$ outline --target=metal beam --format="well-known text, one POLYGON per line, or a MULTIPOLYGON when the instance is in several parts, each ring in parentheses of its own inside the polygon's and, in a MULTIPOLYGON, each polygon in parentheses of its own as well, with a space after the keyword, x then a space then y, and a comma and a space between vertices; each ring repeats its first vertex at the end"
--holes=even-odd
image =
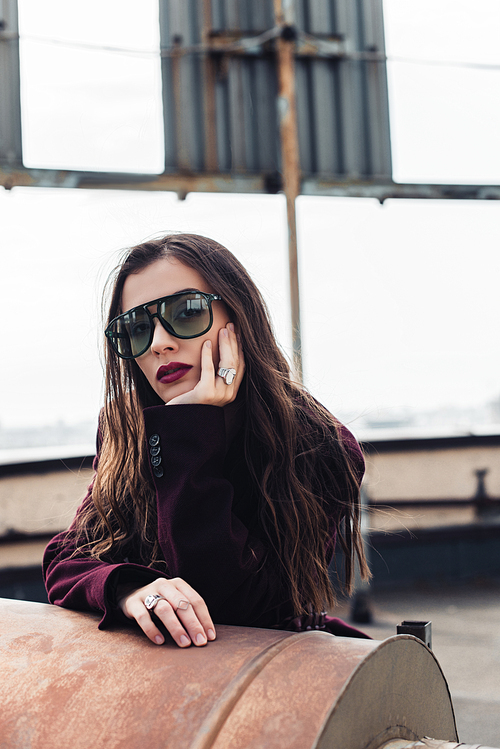
POLYGON ((381 203, 388 199, 425 199, 448 200, 500 200, 500 185, 462 184, 440 184, 398 183, 390 181, 344 181, 307 179, 302 182, 301 194, 308 195, 339 197, 352 197, 375 198, 381 203))
MULTIPOLYGON (((180 198, 184 198, 190 192, 273 194, 283 190, 279 174, 242 175, 220 174, 142 174, 40 169, 0 166, 0 186, 9 189, 20 186, 116 190, 165 191, 177 193, 180 198)), ((482 200, 500 200, 500 185, 462 184, 403 184, 389 181, 309 179, 302 180, 300 195, 363 198, 374 198, 382 203, 388 199, 482 200)))

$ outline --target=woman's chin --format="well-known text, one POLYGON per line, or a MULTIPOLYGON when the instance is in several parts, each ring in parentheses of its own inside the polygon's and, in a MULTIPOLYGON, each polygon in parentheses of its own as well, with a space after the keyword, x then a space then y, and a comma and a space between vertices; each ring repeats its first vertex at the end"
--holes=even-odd
POLYGON ((173 399, 188 392, 193 389, 193 385, 179 381, 168 385, 161 385, 156 391, 160 398, 164 401, 165 405, 169 403, 173 399))

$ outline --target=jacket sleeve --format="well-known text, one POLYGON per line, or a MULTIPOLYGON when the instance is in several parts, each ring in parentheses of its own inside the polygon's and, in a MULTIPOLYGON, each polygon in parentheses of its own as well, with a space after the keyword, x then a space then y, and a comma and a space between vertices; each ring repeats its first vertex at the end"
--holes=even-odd
MULTIPOLYGON (((136 583, 138 588, 160 577, 161 573, 150 568, 118 561, 114 563, 91 558, 82 554, 75 554, 75 543, 70 528, 69 532, 65 531, 55 536, 46 547, 42 564, 42 571, 50 603, 77 610, 101 612, 102 616, 99 627, 104 628, 114 620, 127 619, 116 605, 116 589, 121 582, 136 583)), ((90 501, 92 488, 91 484, 84 500, 77 513, 90 501)), ((94 461, 94 470, 98 465, 98 456, 94 461)))
POLYGON ((103 615, 98 628, 104 628, 114 621, 127 619, 116 605, 116 588, 122 582, 131 583, 136 582, 139 588, 161 576, 161 573, 146 567, 125 563, 110 563, 80 555, 72 557, 74 547, 66 533, 60 533, 50 542, 45 551, 43 562, 43 572, 49 600, 52 603, 70 609, 99 612, 103 615))

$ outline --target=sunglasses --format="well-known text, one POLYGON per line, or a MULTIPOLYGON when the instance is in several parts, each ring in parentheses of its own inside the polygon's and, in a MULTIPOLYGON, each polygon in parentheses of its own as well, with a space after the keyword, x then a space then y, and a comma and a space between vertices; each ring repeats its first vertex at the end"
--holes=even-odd
POLYGON ((106 328, 105 335, 115 353, 123 359, 137 358, 146 352, 152 344, 154 333, 154 317, 158 318, 163 328, 176 338, 189 339, 204 335, 213 325, 212 301, 222 300, 222 296, 196 291, 189 292, 181 292, 151 301, 133 308, 113 319, 106 328), (156 307, 156 311, 150 312, 150 307, 156 307))

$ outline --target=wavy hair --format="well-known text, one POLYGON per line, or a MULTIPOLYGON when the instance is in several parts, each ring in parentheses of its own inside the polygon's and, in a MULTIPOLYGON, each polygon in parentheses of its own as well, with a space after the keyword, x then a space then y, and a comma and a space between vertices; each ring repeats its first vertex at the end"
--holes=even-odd
MULTIPOLYGON (((216 293, 220 294, 238 329, 245 358, 245 374, 240 388, 245 402, 244 453, 258 501, 258 520, 276 559, 297 615, 334 606, 335 598, 327 570, 335 532, 345 556, 343 588, 350 593, 356 556, 362 577, 369 576, 360 533, 359 475, 336 420, 303 388, 293 381, 288 363, 277 344, 265 302, 247 271, 227 249, 211 239, 191 234, 174 234, 142 243, 128 250, 123 260, 109 280, 110 296, 107 323, 119 314, 124 280, 160 259, 172 257, 197 271, 216 293), (333 528, 329 519, 332 506, 338 508, 333 528)), ((128 549, 139 548, 139 558, 129 560, 161 569, 164 564, 156 532, 156 492, 148 470, 147 451, 142 410, 148 406, 163 404, 134 360, 122 360, 107 345, 105 403, 100 420, 101 441, 98 464, 89 502, 83 507, 72 530, 76 535, 76 550, 104 560, 119 551, 126 557, 128 549)))

